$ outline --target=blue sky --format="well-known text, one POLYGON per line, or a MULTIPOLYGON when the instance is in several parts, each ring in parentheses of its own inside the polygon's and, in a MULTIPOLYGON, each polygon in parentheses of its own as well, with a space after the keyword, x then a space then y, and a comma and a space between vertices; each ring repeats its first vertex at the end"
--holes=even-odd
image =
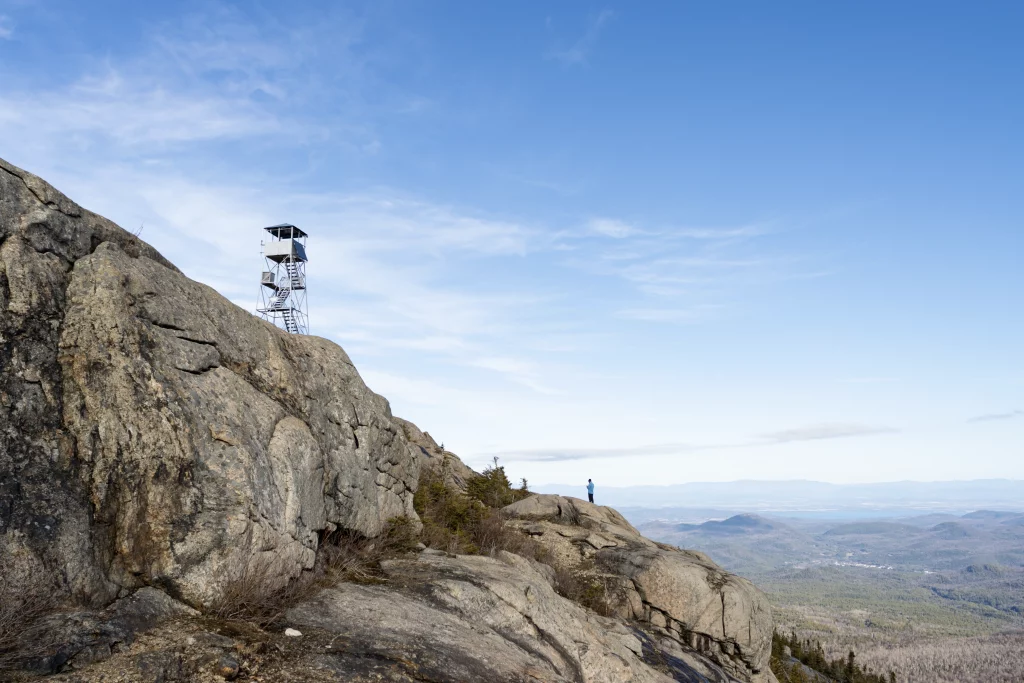
POLYGON ((1024 91, 1024 4, 995 2, 561 3, 155 3, 0 0, 0 156, 45 177, 83 205, 136 230, 188 273, 251 310, 257 297, 261 227, 288 220, 309 231, 312 330, 343 345, 371 388, 473 465, 499 455, 511 474, 538 483, 594 480, 605 485, 802 477, 836 482, 1024 477, 1024 273, 1024 91))

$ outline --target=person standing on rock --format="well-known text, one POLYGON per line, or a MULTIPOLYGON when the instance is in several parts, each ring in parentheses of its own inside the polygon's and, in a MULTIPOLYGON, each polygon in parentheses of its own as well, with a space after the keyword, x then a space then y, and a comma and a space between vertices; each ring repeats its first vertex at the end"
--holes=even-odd
POLYGON ((594 504, 594 489, 595 487, 593 481, 590 479, 588 479, 588 484, 587 486, 589 502, 594 504))

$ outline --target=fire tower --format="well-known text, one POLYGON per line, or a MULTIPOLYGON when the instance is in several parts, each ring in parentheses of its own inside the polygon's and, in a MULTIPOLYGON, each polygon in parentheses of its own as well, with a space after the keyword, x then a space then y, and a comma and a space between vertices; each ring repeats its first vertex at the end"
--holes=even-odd
POLYGON ((306 277, 305 268, 307 260, 305 248, 307 234, 294 225, 281 224, 264 228, 273 238, 269 241, 261 243, 266 265, 261 277, 260 297, 257 310, 261 317, 294 334, 309 334, 308 312, 306 300, 306 277))

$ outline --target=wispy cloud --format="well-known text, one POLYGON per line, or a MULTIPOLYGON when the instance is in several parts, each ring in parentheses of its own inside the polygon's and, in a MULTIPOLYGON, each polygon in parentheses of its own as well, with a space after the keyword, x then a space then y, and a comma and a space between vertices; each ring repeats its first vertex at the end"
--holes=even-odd
POLYGON ((569 66, 586 64, 606 24, 614 17, 614 12, 606 8, 596 15, 592 15, 588 18, 585 32, 568 48, 554 50, 549 53, 548 57, 569 66))
POLYGON ((556 448, 509 450, 480 454, 480 459, 495 456, 514 461, 554 462, 591 459, 686 455, 703 451, 769 447, 789 443, 899 433, 896 428, 848 423, 815 425, 759 435, 753 439, 738 440, 731 443, 715 443, 697 444, 676 442, 612 448, 594 448, 582 446, 556 448))
POLYGON ((666 443, 632 447, 614 448, 597 448, 575 447, 540 449, 509 450, 479 454, 478 459, 488 459, 494 456, 514 461, 552 462, 605 458, 617 458, 683 454, 715 447, 704 447, 681 443, 666 443))
POLYGON ((863 377, 851 377, 840 380, 841 382, 849 384, 882 384, 891 383, 899 381, 900 378, 883 376, 867 376, 863 377))
POLYGON ((12 128, 32 128, 37 136, 58 136, 91 146, 114 144, 135 147, 238 138, 283 131, 280 121, 251 102, 240 98, 172 91, 158 85, 150 85, 125 79, 119 72, 112 70, 101 76, 84 78, 67 90, 0 95, 0 124, 12 128))
POLYGON ((628 320, 663 323, 694 323, 708 319, 724 308, 724 306, 707 304, 688 308, 636 308, 624 309, 617 312, 617 317, 628 320))
POLYGON ((900 430, 890 427, 869 425, 853 423, 826 423, 762 434, 758 437, 768 443, 777 444, 805 441, 845 438, 896 433, 900 430))
POLYGON ((493 163, 486 163, 485 166, 498 177, 519 184, 533 188, 543 189, 560 195, 567 196, 579 194, 585 185, 581 180, 577 179, 550 178, 543 174, 532 170, 526 171, 515 171, 493 163))
POLYGON ((673 234, 682 237, 701 240, 710 240, 722 242, 737 239, 756 237, 771 234, 774 229, 772 224, 764 224, 757 223, 728 228, 716 228, 686 227, 668 230, 669 234, 673 234))
POLYGON ((670 324, 692 323, 709 320, 727 310, 741 310, 736 304, 748 290, 794 279, 822 277, 828 273, 812 266, 811 259, 798 253, 771 248, 771 238, 783 229, 774 221, 718 227, 646 225, 606 216, 589 219, 580 230, 565 232, 561 243, 570 245, 565 258, 566 265, 595 275, 620 279, 632 286, 638 296, 617 311, 618 318, 670 324))
POLYGON ((633 226, 620 220, 604 218, 595 218, 588 222, 588 228, 595 233, 608 237, 618 239, 622 239, 638 233, 637 229, 633 226))
POLYGON ((541 374, 535 363, 512 357, 503 357, 485 356, 474 358, 468 362, 472 366, 493 371, 504 375, 513 381, 542 394, 551 394, 555 392, 541 381, 541 374))
MULTIPOLYGON (((89 62, 81 75, 44 90, 27 81, 20 89, 12 85, 0 93, 0 125, 12 129, 30 125, 35 138, 59 138, 63 146, 84 149, 96 156, 129 153, 159 156, 182 149, 189 143, 248 139, 265 147, 280 143, 303 144, 330 142, 372 157, 383 145, 373 128, 373 114, 379 110, 398 111, 421 99, 410 93, 397 94, 366 65, 368 58, 355 47, 361 36, 361 23, 332 8, 323 22, 309 23, 255 22, 245 13, 226 4, 210 3, 202 12, 153 26, 141 42, 146 48, 126 59, 107 58, 89 62), (309 68, 318 60, 330 60, 330 77, 320 69, 309 68)), ((0 29, 10 28, 0 20, 0 29)))
POLYGON ((0 15, 0 39, 11 39, 14 33, 13 24, 10 18, 5 15, 0 15))
MULTIPOLYGON (((313 209, 323 213, 334 213, 348 224, 363 226, 356 246, 381 251, 405 251, 414 247, 435 255, 447 249, 489 255, 524 255, 544 239, 542 232, 524 224, 478 214, 469 209, 434 203, 404 196, 393 190, 382 190, 377 192, 342 196, 332 194, 306 195, 298 199, 310 202, 313 209)), ((352 247, 351 241, 346 241, 346 247, 352 247)))
POLYGON ((1024 410, 1012 410, 1012 411, 1001 413, 994 413, 981 415, 968 419, 967 422, 972 423, 994 421, 1004 420, 1024 417, 1024 410))

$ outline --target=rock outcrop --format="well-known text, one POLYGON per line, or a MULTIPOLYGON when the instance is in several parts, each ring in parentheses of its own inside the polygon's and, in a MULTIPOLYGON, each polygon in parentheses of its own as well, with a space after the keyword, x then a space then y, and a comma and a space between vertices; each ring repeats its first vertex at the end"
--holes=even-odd
POLYGON ((598 615, 560 597, 528 560, 503 551, 495 557, 454 556, 431 551, 383 563, 386 582, 369 586, 342 582, 287 611, 283 632, 251 634, 233 627, 226 635, 209 631, 210 622, 180 616, 173 629, 159 627, 143 632, 158 614, 179 615, 185 608, 146 589, 98 614, 72 614, 72 621, 89 627, 85 635, 75 631, 58 656, 70 670, 54 679, 68 683, 141 683, 151 681, 219 681, 225 666, 258 681, 343 681, 347 683, 441 681, 539 683, 734 683, 741 682, 704 657, 676 644, 657 643, 652 635, 625 621, 598 615), (295 640, 283 633, 302 634, 295 640))
POLYGON ((385 400, 367 389, 343 349, 324 339, 286 334, 235 306, 207 286, 189 280, 147 245, 105 219, 84 210, 31 174, 0 162, 0 533, 13 543, 30 548, 77 598, 100 605, 141 586, 156 585, 196 606, 212 601, 231 574, 257 560, 273 566, 283 582, 313 564, 319 532, 339 526, 369 535, 377 534, 390 517, 415 514, 411 506, 419 466, 385 400))
POLYGON ((427 552, 415 558, 385 562, 384 567, 390 587, 343 585, 323 592, 315 601, 296 607, 287 614, 288 620, 302 628, 314 628, 340 635, 347 643, 348 657, 410 662, 407 673, 416 675, 415 680, 518 681, 667 682, 672 680, 643 663, 641 640, 618 620, 602 618, 558 596, 540 573, 524 558, 502 551, 497 557, 461 556, 455 557, 427 552))
MULTIPOLYGON (((768 665, 773 625, 770 608, 764 595, 747 580, 725 572, 702 553, 682 550, 646 539, 615 510, 573 498, 551 495, 536 495, 505 507, 505 512, 518 521, 514 524, 544 545, 564 565, 579 567, 586 563, 588 573, 605 584, 612 607, 621 618, 645 623, 654 633, 702 655, 741 680, 771 680, 768 665)), ((665 647, 676 650, 670 642, 665 647)))
MULTIPOLYGON (((449 487, 463 491, 477 474, 411 423, 394 417, 386 400, 367 389, 343 349, 324 339, 286 334, 188 278, 137 237, 75 204, 35 176, 0 161, 0 568, 17 566, 21 576, 41 575, 72 599, 44 625, 56 644, 30 664, 67 682, 228 680, 307 681, 698 681, 759 683, 774 681, 766 669, 772 621, 765 599, 750 583, 724 572, 706 557, 646 540, 616 511, 568 498, 534 495, 504 509, 512 524, 547 548, 549 564, 496 549, 491 557, 457 556, 409 543, 381 563, 370 584, 318 584, 269 631, 234 623, 225 636, 203 612, 256 569, 271 591, 313 566, 325 536, 341 528, 362 541, 380 534, 396 516, 419 524, 413 504, 421 468, 435 469, 449 487), (603 616, 563 597, 559 571, 587 572, 607 585, 612 616, 603 616), (280 632, 285 624, 303 632, 301 647, 280 632)), ((493 508, 486 511, 500 535, 508 532, 493 508)))
POLYGON ((448 486, 464 492, 467 490, 467 483, 478 474, 466 465, 454 454, 442 449, 428 432, 421 431, 415 424, 400 418, 393 418, 401 428, 408 442, 411 454, 420 462, 420 467, 436 471, 448 486))

